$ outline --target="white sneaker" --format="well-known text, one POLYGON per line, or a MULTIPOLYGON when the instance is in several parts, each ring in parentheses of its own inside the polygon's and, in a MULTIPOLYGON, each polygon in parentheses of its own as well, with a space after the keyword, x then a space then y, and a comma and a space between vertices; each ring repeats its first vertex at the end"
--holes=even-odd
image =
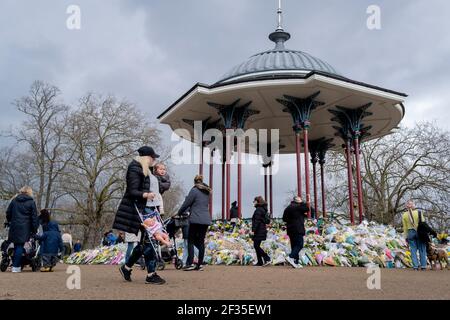
POLYGON ((272 261, 271 263, 271 260, 267 260, 269 261, 265 261, 262 266, 264 267, 267 266, 271 265, 272 261))
POLYGON ((11 270, 12 273, 21 273, 21 268, 19 267, 12 267, 11 270))
POLYGON ((286 261, 294 268, 298 268, 298 264, 295 263, 294 259, 288 256, 287 258, 286 256, 286 261))

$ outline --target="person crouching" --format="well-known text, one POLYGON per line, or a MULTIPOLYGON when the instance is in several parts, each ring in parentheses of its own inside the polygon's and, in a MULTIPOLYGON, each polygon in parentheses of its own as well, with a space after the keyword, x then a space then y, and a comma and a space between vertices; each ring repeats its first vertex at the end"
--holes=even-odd
POLYGON ((53 221, 49 221, 43 229, 43 234, 39 235, 36 235, 35 239, 40 241, 40 252, 42 259, 42 265, 41 272, 52 272, 58 260, 58 255, 64 252, 64 247, 61 235, 58 224, 53 221))

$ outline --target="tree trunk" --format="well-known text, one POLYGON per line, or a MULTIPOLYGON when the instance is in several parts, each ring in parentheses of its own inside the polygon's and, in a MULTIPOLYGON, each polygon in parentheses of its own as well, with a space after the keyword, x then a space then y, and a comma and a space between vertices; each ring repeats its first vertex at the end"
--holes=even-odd
POLYGON ((40 210, 42 209, 42 202, 44 193, 45 183, 45 158, 44 141, 43 130, 40 123, 39 124, 40 147, 39 154, 39 188, 37 202, 37 209, 40 210))
POLYGON ((84 238, 83 243, 83 248, 87 249, 94 248, 100 245, 103 234, 103 231, 98 223, 89 223, 89 224, 85 226, 84 238))
POLYGON ((50 206, 51 199, 52 195, 53 181, 53 163, 50 163, 50 165, 48 177, 48 181, 46 191, 45 204, 45 208, 49 208, 50 206))

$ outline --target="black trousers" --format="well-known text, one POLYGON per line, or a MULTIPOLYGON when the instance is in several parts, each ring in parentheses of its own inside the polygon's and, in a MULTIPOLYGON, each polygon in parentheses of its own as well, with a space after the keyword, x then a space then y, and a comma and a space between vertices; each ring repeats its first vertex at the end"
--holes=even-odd
POLYGON ((256 252, 257 258, 257 262, 260 266, 261 265, 265 262, 270 261, 270 258, 266 252, 261 248, 261 244, 263 240, 254 240, 254 247, 256 252))
POLYGON ((72 252, 72 247, 71 249, 70 243, 66 243, 62 244, 64 245, 64 251, 63 255, 65 256, 69 256, 72 252))
POLYGON ((195 224, 191 223, 189 226, 188 239, 188 252, 187 265, 192 265, 194 257, 194 246, 198 248, 199 253, 198 258, 198 265, 204 264, 203 263, 205 251, 205 238, 208 227, 208 225, 195 224))
POLYGON ((304 240, 303 235, 299 234, 292 233, 287 235, 290 237, 291 251, 289 257, 295 260, 297 264, 299 260, 299 253, 302 249, 304 245, 304 240))

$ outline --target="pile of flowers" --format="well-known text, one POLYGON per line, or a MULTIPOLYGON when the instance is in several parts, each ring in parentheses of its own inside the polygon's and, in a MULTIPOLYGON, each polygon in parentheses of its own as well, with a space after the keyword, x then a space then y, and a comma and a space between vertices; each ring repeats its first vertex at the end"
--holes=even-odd
MULTIPOLYGON (((405 268, 412 267, 411 255, 403 235, 397 232, 393 227, 366 221, 357 226, 323 223, 323 221, 307 220, 306 225, 305 247, 300 251, 300 263, 305 266, 331 266, 356 267, 379 266, 385 268, 405 268)), ((251 222, 244 220, 239 220, 235 225, 228 222, 216 221, 209 229, 206 239, 206 245, 205 262, 212 265, 249 265, 255 263, 256 257, 250 233, 251 229, 251 222)), ((73 254, 67 258, 65 262, 71 264, 123 264, 126 248, 125 244, 108 247, 102 247, 73 254)), ((267 240, 263 242, 262 247, 272 258, 272 265, 285 264, 285 258, 290 252, 289 238, 281 221, 274 220, 269 228, 267 240)), ((177 238, 178 255, 182 256, 182 239, 177 238)), ((450 255, 450 245, 446 248, 450 255)))

